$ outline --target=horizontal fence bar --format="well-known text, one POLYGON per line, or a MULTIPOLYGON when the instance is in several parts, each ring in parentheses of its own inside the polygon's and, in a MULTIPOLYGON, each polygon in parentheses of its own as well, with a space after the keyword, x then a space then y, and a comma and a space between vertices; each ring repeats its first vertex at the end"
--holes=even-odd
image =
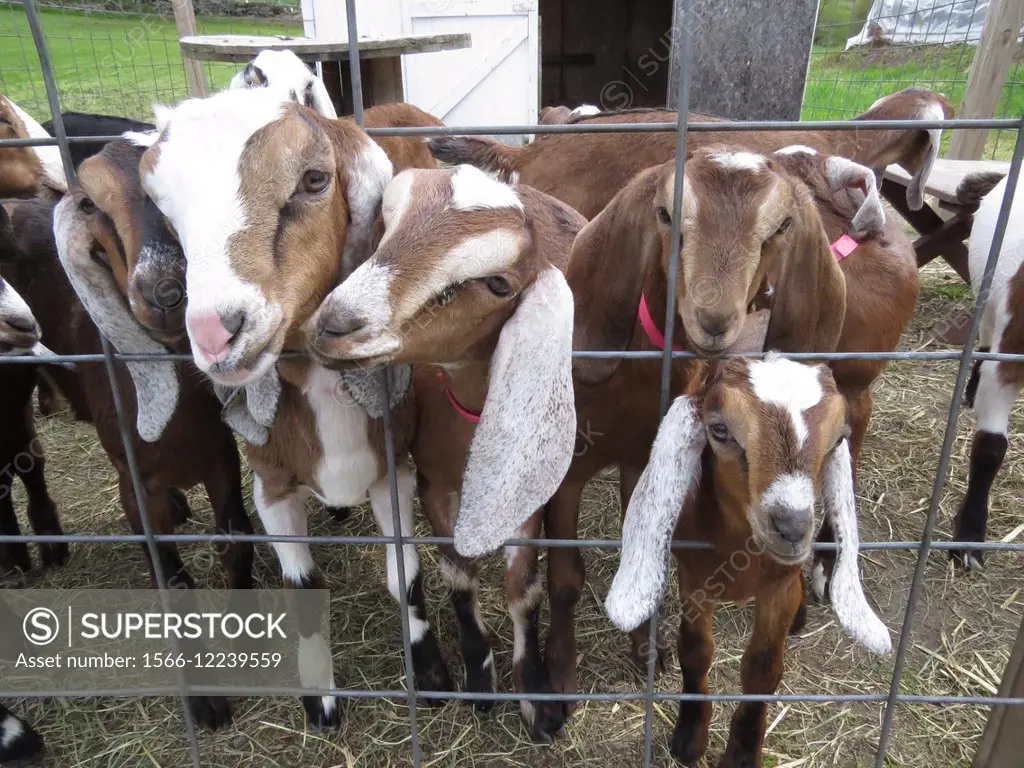
MULTIPOLYGON (((437 691, 416 690, 416 698, 440 700, 517 702, 526 699, 533 701, 630 702, 656 701, 663 702, 687 701, 793 703, 809 702, 820 703, 884 703, 889 697, 885 694, 705 694, 674 692, 656 692, 652 695, 642 692, 576 693, 437 691)), ((289 696, 320 695, 356 699, 385 699, 406 700, 410 694, 405 690, 321 689, 296 687, 232 688, 231 696, 289 696)), ((52 692, 32 691, 0 691, 0 698, 137 698, 141 696, 170 696, 179 692, 173 687, 138 688, 129 693, 115 689, 98 689, 70 692, 55 696, 52 692)), ((916 695, 900 693, 896 703, 918 704, 992 706, 1001 705, 1024 706, 1024 697, 916 695)), ((189 689, 194 694, 224 694, 224 689, 212 686, 192 685, 189 689)))
MULTIPOLYGON (((1020 120, 1007 118, 975 119, 913 120, 908 119, 886 120, 778 121, 757 121, 695 122, 687 124, 687 131, 704 132, 788 131, 929 129, 1017 129, 1020 120)), ((673 133, 678 129, 675 122, 652 123, 588 123, 545 125, 466 126, 426 126, 364 129, 369 135, 382 137, 423 136, 543 134, 616 133, 673 133)), ((0 140, 0 147, 53 146, 58 145, 57 138, 22 138, 0 140)), ((70 143, 104 143, 117 139, 120 135, 104 136, 68 136, 70 143)))
MULTIPOLYGON (((785 358, 795 360, 834 361, 851 360, 932 361, 960 360, 962 351, 949 350, 929 352, 834 352, 776 353, 770 352, 748 353, 728 353, 715 358, 687 351, 672 352, 673 359, 693 359, 712 360, 731 357, 762 358, 769 354, 779 354, 785 358)), ((0 364, 36 364, 83 363, 104 362, 104 356, 98 353, 57 355, 41 357, 24 355, 0 357, 0 364)), ((662 360, 662 352, 653 351, 575 351, 571 354, 574 359, 662 360)), ((192 361, 192 355, 185 353, 114 353, 114 359, 127 362, 192 361)), ((1024 354, 987 352, 973 354, 972 359, 1024 363, 1024 354)), ((309 358, 306 354, 299 352, 288 352, 280 355, 280 359, 298 359, 309 358)))
MULTIPOLYGON (((394 545, 394 536, 358 536, 259 534, 222 534, 154 534, 153 539, 158 542, 189 543, 233 543, 237 542, 351 545, 394 545)), ((146 537, 142 534, 26 534, 20 535, 0 535, 0 543, 65 543, 88 544, 145 543, 146 537)), ((577 539, 513 538, 504 542, 504 546, 528 546, 533 545, 550 548, 612 549, 622 549, 622 539, 577 539)), ((932 548, 939 550, 982 550, 996 552, 1024 552, 1024 543, 951 541, 932 544, 932 548)), ((920 545, 920 541, 859 542, 858 551, 916 550, 920 545)), ((415 537, 403 536, 402 543, 418 546, 454 545, 454 538, 434 536, 415 537)), ((673 550, 711 550, 715 546, 709 542, 681 540, 670 543, 673 550)), ((833 542, 816 542, 810 547, 814 551, 836 551, 838 546, 833 542)))

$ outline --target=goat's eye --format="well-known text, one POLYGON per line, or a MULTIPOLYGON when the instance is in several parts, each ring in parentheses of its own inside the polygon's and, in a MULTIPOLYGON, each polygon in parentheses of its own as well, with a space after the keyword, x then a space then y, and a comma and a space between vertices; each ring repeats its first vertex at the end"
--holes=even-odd
POLYGON ((662 205, 657 208, 657 214, 659 221, 665 224, 671 224, 671 215, 668 209, 662 205))
POLYGON ((730 432, 727 426, 723 423, 719 422, 708 424, 708 431, 712 438, 722 442, 730 441, 730 432))
POLYGON ((483 281, 492 294, 498 297, 508 297, 512 291, 511 286, 507 279, 500 276, 490 276, 483 278, 483 281))
POLYGON ((80 211, 88 215, 93 214, 96 210, 96 205, 89 197, 83 197, 80 201, 78 206, 80 211))
POLYGON ((303 175, 300 185, 300 191, 309 194, 318 194, 324 191, 328 186, 330 181, 330 177, 326 172, 318 170, 308 170, 303 175))
POLYGON ((442 307, 450 303, 455 299, 457 292, 457 286, 453 285, 450 285, 436 295, 436 300, 437 304, 442 307))
POLYGON ((792 217, 787 216, 782 222, 778 228, 775 234, 778 235, 785 233, 790 227, 792 223, 792 217))

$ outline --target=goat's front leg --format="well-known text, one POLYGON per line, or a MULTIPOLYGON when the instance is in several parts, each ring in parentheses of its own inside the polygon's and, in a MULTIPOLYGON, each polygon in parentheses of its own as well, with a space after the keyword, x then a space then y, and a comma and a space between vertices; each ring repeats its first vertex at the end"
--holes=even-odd
MULTIPOLYGON (((25 451, 16 458, 13 467, 24 485, 28 499, 27 514, 33 530, 37 535, 61 535, 63 532, 56 506, 49 493, 45 478, 45 459, 41 444, 36 435, 30 403, 27 403, 25 416, 31 436, 25 447, 25 451)), ((69 548, 66 542, 39 543, 40 560, 44 567, 65 565, 69 555, 69 548)))
MULTIPOLYGON (((322 617, 297 600, 291 605, 297 616, 300 635, 298 657, 300 682, 303 688, 335 689, 331 649, 322 631, 322 617)), ((253 481, 253 499, 267 535, 306 536, 308 532, 307 519, 304 503, 309 494, 306 490, 290 491, 276 499, 267 494, 264 480, 257 474, 253 481)), ((285 587, 294 590, 322 588, 322 579, 314 564, 309 545, 301 542, 274 542, 273 547, 280 563, 285 587)), ((302 697, 310 727, 316 730, 324 730, 338 726, 340 722, 340 700, 331 695, 318 696, 308 695, 302 697)))
MULTIPOLYGON (((22 534, 13 503, 13 483, 14 473, 13 466, 0 467, 0 533, 9 536, 21 536, 22 534)), ((25 572, 31 571, 32 563, 28 545, 23 542, 13 542, 0 545, 0 566, 5 570, 18 568, 25 572)))
MULTIPOLYGON (((770 694, 775 692, 783 677, 785 648, 789 631, 801 600, 801 570, 796 570, 777 588, 757 597, 754 629, 742 660, 742 689, 744 694, 770 694)), ((740 702, 732 718, 726 751, 717 768, 759 768, 762 764, 762 752, 767 710, 767 702, 740 702)))
MULTIPOLYGON (((389 591, 395 599, 400 601, 403 588, 406 592, 413 667, 416 687, 421 690, 438 691, 453 691, 454 687, 428 620, 417 551, 413 545, 403 545, 403 553, 405 584, 400 583, 396 547, 388 543, 385 547, 387 566, 387 580, 389 591)), ((395 532, 389 481, 385 475, 370 486, 369 493, 372 510, 383 536, 393 536, 395 532)), ((415 482, 410 469, 403 463, 396 469, 401 532, 405 538, 413 535, 413 501, 415 482)), ((426 699, 430 706, 441 706, 445 701, 438 699, 426 699)))
MULTIPOLYGON (((630 633, 631 643, 631 658, 633 662, 646 678, 648 659, 648 652, 650 645, 650 622, 645 622, 630 633)), ((630 500, 644 468, 643 466, 637 467, 623 464, 619 466, 619 476, 621 511, 623 522, 630 500)), ((664 672, 668 649, 663 634, 659 628, 656 646, 657 655, 656 668, 657 675, 664 672)))
MULTIPOLYGON (((440 545, 440 567, 451 593, 451 599, 459 625, 461 651, 466 675, 465 686, 468 691, 478 693, 495 692, 496 678, 490 634, 479 609, 479 579, 477 565, 470 559, 459 555, 453 545, 440 545)), ((460 492, 436 486, 421 474, 418 482, 423 509, 436 536, 452 537, 460 500, 460 492)), ((474 700, 473 705, 476 710, 486 712, 493 708, 494 700, 474 700)))
MULTIPOLYGON (((575 607, 581 595, 585 579, 585 565, 580 550, 575 547, 551 547, 548 551, 548 588, 550 607, 550 623, 545 648, 545 659, 550 682, 554 690, 561 693, 574 693, 578 691, 576 638, 575 633, 575 607)), ((545 507, 544 526, 547 537, 557 539, 576 539, 580 501, 585 480, 578 481, 567 478, 545 507)), ((567 716, 575 710, 575 702, 564 702, 564 709, 567 716)))
MULTIPOLYGON (((1004 458, 1008 447, 1007 433, 1010 414, 1020 389, 1016 383, 1003 383, 999 377, 1000 367, 1007 365, 996 361, 981 361, 974 403, 977 419, 977 426, 972 445, 967 492, 956 517, 954 539, 958 541, 982 542, 986 539, 990 490, 1004 458)), ((968 570, 981 568, 984 561, 983 550, 967 550, 951 551, 950 556, 968 570)), ((996 351, 1007 351, 1000 348, 997 342, 996 351)))
MULTIPOLYGON (((204 480, 204 487, 212 505, 218 532, 224 534, 252 534, 254 530, 244 504, 241 481, 240 460, 233 436, 227 433, 218 460, 204 480)), ((230 589, 250 589, 252 585, 252 573, 254 550, 252 542, 231 540, 217 545, 218 550, 230 589)))
MULTIPOLYGON (((513 683, 516 691, 550 693, 552 689, 540 650, 539 629, 539 616, 543 599, 543 590, 538 578, 537 569, 538 549, 531 545, 505 547, 507 568, 505 579, 506 602, 513 621, 514 644, 513 651, 513 683)), ((532 701, 524 698, 520 703, 521 712, 535 742, 548 744, 553 743, 555 735, 562 729, 565 719, 565 709, 562 701, 532 701)), ((542 512, 538 511, 517 531, 517 538, 537 538, 541 528, 542 512)))
MULTIPOLYGON (((713 634, 713 619, 715 604, 699 591, 693 591, 686 582, 685 573, 680 568, 679 585, 682 614, 678 642, 679 663, 683 679, 683 692, 690 694, 705 694, 709 692, 707 677, 714 651, 713 634)), ((709 726, 712 715, 712 701, 680 701, 679 713, 671 744, 671 755, 685 765, 695 765, 703 756, 707 747, 709 726)))

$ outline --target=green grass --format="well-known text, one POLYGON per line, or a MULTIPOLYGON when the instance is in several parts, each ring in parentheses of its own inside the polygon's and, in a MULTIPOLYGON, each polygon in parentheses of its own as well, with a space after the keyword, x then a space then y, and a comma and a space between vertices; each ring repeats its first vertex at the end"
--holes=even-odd
MULTIPOLYGON (((877 98, 904 88, 913 87, 929 88, 944 93, 956 109, 961 104, 975 50, 974 46, 946 46, 931 45, 859 49, 846 52, 815 45, 804 99, 802 119, 813 120, 849 118, 867 110, 877 98)), ((1018 117, 1024 113, 1024 68, 1018 63, 1013 69, 1004 87, 996 115, 1002 117, 1018 117)), ((1015 136, 1012 131, 1002 131, 997 140, 997 131, 990 133, 987 155, 1008 160, 1015 136)), ((942 139, 947 143, 952 132, 947 131, 942 139)))
MULTIPOLYGON (((64 109, 122 115, 151 120, 153 102, 173 103, 187 96, 184 72, 173 19, 151 15, 113 14, 43 9, 43 23, 64 109)), ((20 7, 0 6, 0 90, 33 115, 44 116, 48 114, 40 67, 24 12, 20 7)), ((199 18, 198 27, 201 34, 236 33, 241 34, 302 35, 301 23, 230 18, 199 18)), ((210 64, 208 68, 209 81, 213 88, 223 86, 238 69, 236 64, 210 64)))

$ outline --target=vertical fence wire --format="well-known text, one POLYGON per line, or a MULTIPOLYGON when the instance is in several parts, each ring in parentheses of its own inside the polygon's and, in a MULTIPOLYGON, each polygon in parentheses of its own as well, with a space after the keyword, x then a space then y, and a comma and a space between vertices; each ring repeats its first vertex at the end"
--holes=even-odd
MULTIPOLYGON (((132 428, 129 424, 116 372, 116 366, 110 342, 100 333, 106 372, 115 409, 120 434, 146 541, 146 545, 162 605, 167 613, 170 608, 167 575, 164 571, 158 544, 154 538, 149 518, 144 485, 139 472, 134 447, 132 428)), ((57 87, 47 44, 35 0, 22 0, 40 62, 49 108, 68 185, 73 184, 75 173, 61 111, 57 87)), ((175 667, 175 675, 180 691, 179 700, 193 768, 202 768, 196 726, 189 704, 187 683, 181 669, 175 667)), ((177 642, 172 643, 177 651, 177 642)))
POLYGON ((1019 126, 1005 193, 997 220, 981 284, 976 289, 977 300, 968 335, 963 348, 947 419, 942 447, 927 515, 898 645, 891 686, 884 713, 875 766, 883 768, 890 739, 897 698, 899 693, 919 597, 923 586, 924 574, 944 492, 952 449, 957 430, 957 421, 966 384, 973 362, 973 352, 985 305, 988 299, 1007 225, 1024 155, 1024 115, 1019 126))
MULTIPOLYGON (((400 615, 403 649, 403 655, 408 695, 407 703, 410 728, 410 737, 414 768, 419 768, 422 761, 416 706, 417 696, 412 649, 407 572, 405 568, 404 543, 395 451, 388 368, 384 366, 380 372, 378 378, 383 405, 383 415, 390 504, 392 513, 393 536, 399 592, 400 615)), ((346 8, 348 31, 349 64, 352 86, 352 96, 355 120, 361 128, 365 127, 365 121, 355 0, 346 0, 346 8)))

